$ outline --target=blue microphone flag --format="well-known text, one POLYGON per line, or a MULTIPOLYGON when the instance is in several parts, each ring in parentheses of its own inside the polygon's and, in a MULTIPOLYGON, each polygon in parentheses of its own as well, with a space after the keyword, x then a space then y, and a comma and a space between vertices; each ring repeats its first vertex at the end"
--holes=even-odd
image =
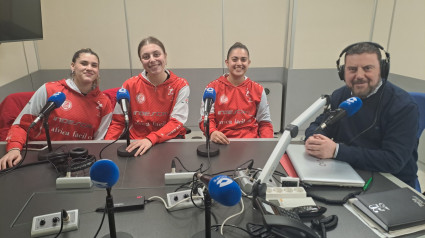
POLYGON ((349 117, 358 112, 362 106, 362 101, 360 98, 356 97, 352 97, 342 102, 339 106, 339 108, 341 108, 345 110, 347 114, 348 118, 349 117))
POLYGON ((217 175, 211 179, 208 185, 208 190, 210 194, 211 198, 223 205, 228 206, 233 206, 237 204, 241 199, 242 194, 239 186, 234 180, 227 176, 223 175, 217 175))
POLYGON ((62 105, 66 98, 65 94, 62 92, 57 92, 55 93, 51 96, 48 98, 48 102, 52 102, 54 103, 56 108, 58 108, 62 105))
POLYGON ((111 187, 118 181, 119 177, 119 169, 117 165, 112 161, 107 159, 101 159, 103 160, 99 160, 92 165, 90 169, 90 177, 94 185, 100 188, 109 188, 111 187))
POLYGON ((205 89, 203 97, 203 101, 205 101, 207 99, 212 99, 212 102, 215 102, 216 97, 216 93, 214 89, 215 88, 208 88, 206 89, 205 89))
POLYGON ((118 102, 122 99, 127 99, 128 101, 130 100, 130 96, 128 90, 124 88, 120 88, 117 92, 116 98, 118 102))

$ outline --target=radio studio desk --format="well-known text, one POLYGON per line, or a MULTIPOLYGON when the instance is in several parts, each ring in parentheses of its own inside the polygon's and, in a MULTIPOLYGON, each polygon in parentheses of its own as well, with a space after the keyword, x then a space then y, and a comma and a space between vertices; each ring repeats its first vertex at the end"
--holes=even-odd
MULTIPOLYGON (((33 217, 46 214, 58 212, 62 209, 70 210, 79 209, 79 230, 61 233, 60 237, 93 237, 99 227, 103 213, 95 212, 96 208, 104 206, 107 190, 95 187, 88 189, 56 189, 56 182, 57 174, 50 163, 20 168, 10 173, 0 176, 0 237, 4 238, 15 237, 30 237, 32 221, 33 217)), ((119 146, 126 143, 121 140, 105 149, 102 154, 102 158, 112 159, 118 166, 120 174, 118 182, 113 186, 112 191, 114 202, 123 197, 141 195, 147 199, 152 196, 160 196, 166 200, 166 194, 174 191, 180 185, 164 185, 164 174, 170 172, 171 162, 174 157, 178 157, 187 169, 194 171, 203 163, 203 169, 208 168, 208 159, 197 155, 196 150, 198 146, 206 142, 201 139, 186 139, 184 140, 174 140, 153 146, 145 155, 137 158, 122 158, 117 156, 116 151, 119 146)), ((170 212, 166 210, 162 202, 156 200, 145 205, 143 210, 115 213, 116 230, 126 232, 135 237, 178 237, 187 238, 205 229, 204 211, 197 208, 192 208, 170 212)), ((262 168, 268 159, 278 140, 274 139, 248 139, 246 140, 231 140, 230 145, 220 145, 220 155, 211 158, 211 168, 205 173, 212 174, 235 169, 250 159, 254 160, 254 168, 262 168)), ((327 233, 327 237, 378 237, 367 226, 343 206, 324 205, 328 210, 324 215, 338 215, 339 221, 337 228, 327 233)), ((248 222, 262 224, 261 214, 253 208, 251 200, 244 198, 245 210, 243 214, 229 220, 226 224, 230 224, 245 228, 248 222)), ((111 141, 84 141, 74 142, 53 142, 53 149, 64 145, 69 150, 78 146, 88 149, 89 154, 93 154, 99 159, 99 151, 111 141)), ((395 188, 404 184, 392 176, 375 173, 374 181, 368 191, 380 191, 395 188)), ((228 217, 242 210, 240 203, 230 208, 214 202, 211 210, 220 224, 228 217)), ((342 198, 348 193, 347 189, 335 187, 315 188, 314 192, 331 199, 342 198)), ((236 228, 224 227, 224 237, 248 237, 247 233, 236 228)), ((108 215, 106 217, 98 237, 109 234, 108 215)), ((24 164, 36 161, 37 152, 29 151, 25 160, 24 164)), ((360 175, 366 180, 370 177, 370 172, 359 171, 360 175)), ((4 155, 5 143, 0 142, 0 154, 4 155)), ((182 167, 176 160, 176 171, 184 172, 182 167)), ((88 168, 84 174, 79 172, 80 176, 89 176, 88 168)), ((407 237, 418 237, 417 232, 416 234, 407 237)), ((283 171, 279 164, 277 170, 283 171)), ((216 221, 212 220, 213 226, 216 221)), ((319 206, 323 204, 316 202, 319 206)), ((222 174, 232 174, 228 172, 222 174)))

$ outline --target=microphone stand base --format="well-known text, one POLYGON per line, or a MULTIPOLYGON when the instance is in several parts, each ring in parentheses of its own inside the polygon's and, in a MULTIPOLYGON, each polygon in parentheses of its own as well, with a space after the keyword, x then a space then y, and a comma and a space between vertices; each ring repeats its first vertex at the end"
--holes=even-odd
MULTIPOLYGON (((212 230, 211 233, 211 238, 224 238, 224 236, 219 233, 221 232, 212 230)), ((192 238, 205 238, 206 236, 206 234, 205 230, 203 231, 201 231, 193 235, 192 238)))
MULTIPOLYGON (((117 238, 133 238, 133 236, 128 233, 124 232, 117 232, 116 235, 117 238)), ((108 234, 102 237, 103 238, 109 238, 111 237, 110 234, 108 234)))
POLYGON ((134 157, 134 154, 137 152, 138 148, 137 148, 130 152, 126 151, 127 145, 125 144, 123 145, 121 145, 117 150, 117 155, 121 157, 134 157))
POLYGON ((206 144, 199 145, 197 148, 197 154, 204 157, 213 157, 218 155, 219 153, 219 148, 217 144, 211 143, 210 146, 209 151, 206 144))

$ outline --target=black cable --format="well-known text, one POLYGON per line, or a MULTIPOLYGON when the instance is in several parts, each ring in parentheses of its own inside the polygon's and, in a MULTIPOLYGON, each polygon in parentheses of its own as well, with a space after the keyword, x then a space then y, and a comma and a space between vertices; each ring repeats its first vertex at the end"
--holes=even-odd
POLYGON ((107 145, 100 150, 99 155, 99 160, 103 159, 102 156, 102 152, 108 147, 118 141, 120 137, 118 137, 118 138, 107 145))
POLYGON ((194 201, 193 197, 193 193, 195 193, 195 191, 198 195, 198 189, 199 187, 203 187, 203 184, 199 183, 198 184, 196 179, 195 181, 196 177, 196 174, 194 174, 192 178, 192 186, 190 196, 191 201, 193 205, 197 208, 201 210, 204 210, 204 208, 197 205, 194 201))
POLYGON ((94 236, 94 238, 96 238, 100 231, 103 225, 104 220, 106 215, 107 207, 105 203, 105 207, 103 213, 102 219, 98 229, 94 236))
POLYGON ((97 160, 95 156, 93 155, 88 155, 86 156, 74 158, 71 159, 70 162, 69 168, 70 172, 74 172, 78 171, 83 170, 92 166, 96 161, 97 160))
POLYGON ((61 224, 59 232, 58 232, 54 238, 57 238, 62 232, 64 223, 63 225, 63 222, 66 217, 67 219, 68 214, 67 214, 66 210, 62 209, 61 214, 61 219, 60 217, 61 224))
POLYGON ((173 191, 176 192, 182 189, 186 188, 191 189, 191 187, 187 185, 190 185, 191 183, 191 181, 187 182, 183 184, 182 184, 173 191))
POLYGON ((183 169, 187 171, 188 172, 194 172, 201 171, 201 170, 203 166, 203 164, 201 164, 199 168, 196 170, 195 171, 189 170, 185 167, 179 157, 175 156, 174 159, 175 159, 179 162, 183 169))
POLYGON ((327 238, 327 235, 325 225, 326 224, 322 223, 321 224, 322 238, 327 238))
POLYGON ((0 176, 2 176, 8 173, 13 171, 17 168, 21 166, 25 159, 27 154, 28 148, 29 132, 31 128, 28 128, 27 130, 27 134, 25 144, 25 150, 24 155, 23 155, 21 160, 15 166, 8 168, 5 169, 0 171, 0 176))
POLYGON ((207 159, 208 163, 208 167, 206 169, 202 170, 203 164, 203 162, 200 167, 201 167, 200 173, 203 173, 208 170, 211 166, 211 162, 210 151, 208 147, 208 161, 207 159))
MULTIPOLYGON (((211 213, 210 213, 213 218, 216 224, 217 222, 218 224, 218 220, 214 212, 212 210, 211 213)), ((213 226, 212 225, 212 227, 213 227, 213 226)))
POLYGON ((233 171, 233 176, 234 178, 237 170, 238 172, 238 169, 243 170, 248 169, 249 172, 252 168, 254 161, 255 160, 251 159, 247 161, 236 167, 233 171), (248 164, 246 163, 250 163, 247 168, 241 168, 246 164, 248 164))
POLYGON ((39 161, 30 163, 24 164, 20 166, 15 168, 15 170, 26 167, 38 165, 43 164, 49 163, 50 162, 46 160, 44 161, 39 161))
POLYGON ((102 156, 102 152, 108 147, 116 142, 124 135, 129 131, 129 126, 126 126, 124 131, 122 133, 117 139, 113 141, 109 144, 102 148, 99 153, 99 160, 103 159, 102 156))
POLYGON ((381 86, 381 90, 382 90, 380 95, 375 113, 374 119, 371 125, 359 133, 350 140, 347 144, 348 145, 349 145, 356 139, 368 131, 375 126, 380 112, 382 108, 382 107, 381 103, 384 92, 384 88, 386 84, 387 80, 384 80, 384 81, 381 86))
POLYGON ((57 174, 57 178, 58 178, 62 175, 61 174, 58 167, 50 160, 52 159, 47 158, 47 160, 54 168, 57 174))
MULTIPOLYGON (((241 227, 235 225, 229 224, 224 224, 225 228, 226 226, 229 227, 236 228, 245 232, 250 235, 252 234, 247 230, 241 227)), ((212 228, 216 227, 217 228, 223 225, 219 224, 214 224, 216 225, 211 225, 211 229, 212 228)))
POLYGON ((364 191, 362 190, 360 191, 352 192, 347 195, 342 199, 341 200, 335 199, 329 199, 310 193, 312 192, 307 192, 307 197, 310 197, 314 199, 315 200, 322 202, 326 204, 335 205, 342 205, 346 203, 349 199, 354 197, 354 196, 358 195, 364 191))

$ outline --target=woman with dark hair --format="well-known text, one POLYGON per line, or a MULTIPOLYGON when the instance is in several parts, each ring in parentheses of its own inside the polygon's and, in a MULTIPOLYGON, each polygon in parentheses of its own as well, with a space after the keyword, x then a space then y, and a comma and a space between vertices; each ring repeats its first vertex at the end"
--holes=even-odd
MULTIPOLYGON (((237 42, 228 49, 227 59, 225 61, 229 72, 208 84, 206 88, 214 88, 216 95, 216 99, 209 115, 210 124, 210 128, 209 132, 211 141, 220 144, 230 144, 228 138, 273 138, 273 130, 268 103, 264 88, 258 83, 253 81, 245 75, 251 62, 248 49, 244 44, 237 42)), ((204 103, 202 100, 201 111, 201 118, 199 124, 200 129, 205 133, 204 122, 204 103)))
MULTIPOLYGON (((99 80, 99 58, 97 54, 87 47, 74 53, 71 64, 71 77, 67 79, 46 83, 38 89, 16 119, 8 133, 6 150, 7 152, 0 160, 0 170, 16 165, 22 158, 21 151, 26 141, 28 128, 41 111, 48 99, 55 93, 61 92, 66 95, 66 99, 60 107, 53 110, 48 118, 49 132, 51 140, 96 140, 103 139, 111 120, 112 114, 112 107, 109 98, 102 93, 98 88, 99 80)), ((41 122, 36 124, 29 132, 28 141, 41 141, 46 140, 46 135, 41 122)))
MULTIPOLYGON (((182 79, 166 68, 167 60, 167 55, 163 43, 154 37, 147 37, 140 42, 138 48, 138 54, 144 69, 142 73, 125 81, 122 87, 128 91, 130 96, 130 107, 131 115, 129 128, 129 137, 133 140, 126 149, 127 153, 136 150, 134 156, 142 155, 151 147, 156 144, 178 137, 183 138, 186 133, 184 125, 188 117, 188 100, 190 91, 188 82, 183 78, 182 79)), ((114 111, 111 125, 104 139, 110 140, 119 138, 125 128, 125 119, 121 107, 117 104, 114 111)))

